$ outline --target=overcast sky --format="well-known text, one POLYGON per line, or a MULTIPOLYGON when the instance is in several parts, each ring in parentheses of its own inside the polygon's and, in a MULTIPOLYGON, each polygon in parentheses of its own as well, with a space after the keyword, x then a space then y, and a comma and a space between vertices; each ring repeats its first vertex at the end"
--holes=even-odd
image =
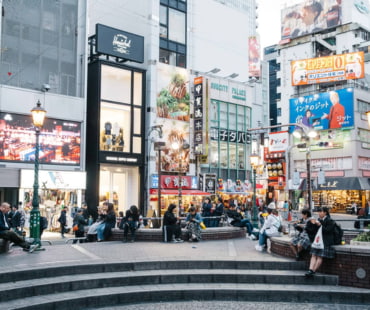
POLYGON ((258 23, 259 25, 258 30, 260 35, 261 43, 261 52, 264 47, 276 44, 280 41, 281 34, 280 29, 281 28, 280 23, 281 23, 280 12, 284 5, 290 6, 305 1, 303 0, 258 0, 258 23))

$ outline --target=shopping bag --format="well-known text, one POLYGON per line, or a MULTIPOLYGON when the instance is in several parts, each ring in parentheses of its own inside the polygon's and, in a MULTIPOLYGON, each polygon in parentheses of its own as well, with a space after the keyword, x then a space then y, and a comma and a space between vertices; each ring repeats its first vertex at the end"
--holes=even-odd
POLYGON ((206 227, 203 221, 202 223, 201 221, 200 225, 201 229, 206 229, 206 227))
POLYGON ((312 248, 320 249, 324 249, 324 246, 322 234, 322 226, 320 226, 319 230, 318 230, 316 235, 314 239, 314 241, 311 245, 312 248))

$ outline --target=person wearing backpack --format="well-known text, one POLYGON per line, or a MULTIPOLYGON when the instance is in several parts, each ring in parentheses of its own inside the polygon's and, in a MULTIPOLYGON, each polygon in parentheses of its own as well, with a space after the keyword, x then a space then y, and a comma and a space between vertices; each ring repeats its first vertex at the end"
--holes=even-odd
MULTIPOLYGON (((322 237, 324 248, 320 249, 311 246, 311 252, 310 250, 311 257, 309 269, 305 274, 306 277, 312 277, 320 267, 324 258, 334 258, 335 254, 335 250, 332 246, 335 244, 334 239, 334 232, 336 223, 330 216, 329 208, 325 207, 321 207, 323 208, 318 208, 319 219, 313 223, 318 226, 318 230, 322 226, 322 237)), ((316 234, 315 239, 318 237, 316 234)))

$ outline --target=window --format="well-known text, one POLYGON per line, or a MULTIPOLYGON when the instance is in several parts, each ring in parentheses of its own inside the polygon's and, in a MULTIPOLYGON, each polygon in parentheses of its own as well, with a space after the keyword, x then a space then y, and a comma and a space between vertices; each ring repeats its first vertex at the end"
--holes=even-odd
POLYGON ((175 0, 173 1, 161 1, 160 12, 160 41, 159 62, 180 67, 186 67, 186 5, 185 1, 175 0))
POLYGON ((281 116, 281 108, 277 108, 277 116, 281 116))

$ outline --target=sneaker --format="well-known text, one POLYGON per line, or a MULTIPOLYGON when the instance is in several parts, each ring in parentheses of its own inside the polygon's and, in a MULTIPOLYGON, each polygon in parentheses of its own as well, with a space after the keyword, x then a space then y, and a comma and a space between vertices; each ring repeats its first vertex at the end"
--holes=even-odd
POLYGON ((175 238, 175 243, 183 243, 184 241, 182 239, 178 238, 176 240, 175 238))
POLYGON ((38 244, 32 244, 29 249, 29 253, 33 253, 39 246, 38 244))
POLYGON ((254 227, 252 231, 255 232, 259 232, 259 229, 255 228, 254 227))
POLYGON ((253 234, 252 233, 249 237, 249 239, 253 241, 257 239, 255 235, 253 234))
POLYGON ((263 251, 263 247, 258 244, 255 246, 255 248, 256 250, 262 252, 263 251))

